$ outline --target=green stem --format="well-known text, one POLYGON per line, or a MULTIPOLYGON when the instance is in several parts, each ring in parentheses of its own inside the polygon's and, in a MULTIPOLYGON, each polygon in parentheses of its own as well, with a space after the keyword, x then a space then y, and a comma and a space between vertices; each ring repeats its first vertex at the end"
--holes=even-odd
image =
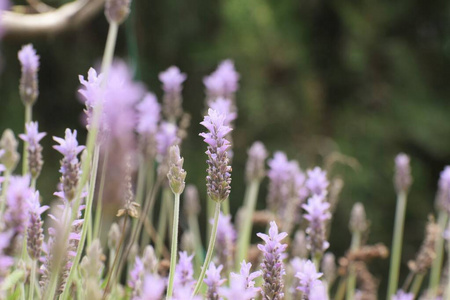
POLYGON ((6 206, 6 193, 8 189, 10 178, 11 174, 9 170, 5 170, 4 176, 4 180, 2 186, 2 194, 0 200, 0 216, 2 216, 6 206))
POLYGON ((193 233, 194 237, 194 242, 196 246, 195 248, 194 267, 194 274, 197 275, 199 270, 200 270, 201 264, 204 258, 203 256, 204 256, 203 252, 204 250, 202 244, 202 239, 200 233, 198 221, 195 215, 190 215, 189 214, 188 219, 189 230, 193 233))
POLYGON ((102 66, 101 68, 106 80, 108 76, 109 72, 112 62, 114 54, 114 51, 116 43, 118 30, 119 25, 115 22, 110 22, 108 34, 104 53, 102 61, 102 66))
POLYGON ((165 188, 163 192, 162 202, 161 204, 159 217, 158 224, 158 234, 155 251, 156 257, 159 258, 162 252, 163 245, 165 240, 166 232, 167 218, 168 202, 170 198, 170 194, 171 192, 169 188, 165 188))
POLYGON ((100 182, 97 200, 96 206, 96 210, 94 222, 94 228, 93 230, 94 234, 93 239, 97 239, 100 235, 101 225, 102 213, 101 215, 102 210, 103 198, 106 176, 107 163, 109 155, 109 149, 106 149, 106 153, 104 154, 103 161, 102 169, 100 177, 100 182))
POLYGON ((224 215, 229 215, 230 213, 230 202, 228 197, 227 199, 225 199, 222 206, 222 210, 224 215))
POLYGON ((398 284, 398 281, 400 265, 400 261, 402 246, 403 231, 407 199, 407 195, 405 191, 400 191, 398 194, 394 229, 394 233, 392 243, 389 280, 387 298, 389 300, 394 293, 395 295, 398 284))
MULTIPOLYGON (((211 235, 211 230, 212 230, 211 226, 208 226, 208 225, 210 221, 213 217, 214 213, 214 201, 210 198, 208 194, 206 195, 207 207, 207 218, 206 222, 207 230, 207 237, 208 239, 211 235)), ((207 240, 208 243, 211 241, 207 240)))
MULTIPOLYGON (((444 299, 450 299, 450 274, 448 274, 447 277, 448 277, 448 281, 446 289, 446 294, 444 299)), ((450 255, 448 255, 448 259, 447 257, 448 263, 448 272, 450 272, 450 255)), ((447 243, 447 249, 448 253, 450 253, 450 238, 447 243)))
POLYGON ((247 188, 246 194, 247 196, 244 201, 245 205, 244 207, 245 211, 245 215, 242 219, 242 223, 243 222, 237 244, 238 254, 236 257, 236 270, 239 270, 240 264, 247 256, 248 251, 251 241, 251 235, 253 222, 252 221, 253 216, 258 196, 260 181, 258 180, 253 180, 247 188))
MULTIPOLYGON (((28 173, 28 152, 27 150, 28 146, 28 142, 24 141, 23 150, 22 172, 22 174, 23 176, 28 173)), ((32 105, 30 104, 25 104, 25 125, 31 122, 32 120, 32 105)), ((25 127, 25 131, 23 132, 26 132, 26 126, 23 127, 25 127)))
POLYGON ((414 297, 417 297, 418 294, 422 283, 424 278, 424 274, 416 274, 413 281, 410 292, 414 294, 414 297))
MULTIPOLYGON (((431 272, 430 270, 429 292, 430 299, 434 299, 436 294, 440 276, 441 276, 441 271, 443 262, 444 242, 442 235, 438 235, 438 237, 435 243, 435 251, 436 255, 432 265, 431 272)), ((444 232, 446 224, 447 224, 448 216, 447 212, 440 210, 438 218, 438 222, 441 232, 444 232)))
MULTIPOLYGON (((356 283, 356 277, 355 268, 353 264, 354 263, 350 263, 349 268, 349 273, 347 281, 347 287, 346 300, 350 300, 354 299, 354 295, 356 283)), ((352 237, 351 249, 352 251, 356 250, 360 247, 361 241, 361 233, 358 231, 354 231, 352 237)))
POLYGON ((166 298, 169 299, 172 297, 173 287, 174 276, 175 272, 177 257, 177 250, 178 232, 179 214, 180 198, 180 194, 176 193, 178 194, 175 194, 174 213, 172 233, 172 238, 171 253, 170 264, 169 279, 167 291, 166 298))
POLYGON ((191 299, 198 293, 203 283, 204 278, 207 270, 211 261, 215 243, 218 224, 219 214, 220 214, 221 204, 220 202, 216 202, 215 209, 213 226, 211 232, 211 236, 210 238, 207 252, 203 266, 201 270, 201 273, 198 279, 193 292, 191 296, 191 299))
POLYGON ((34 293, 36 274, 36 260, 33 259, 32 262, 31 266, 30 279, 29 291, 29 295, 28 299, 30 300, 34 299, 34 293))
POLYGON ((340 300, 344 299, 344 298, 346 291, 346 282, 347 280, 341 277, 338 287, 336 291, 334 299, 336 300, 340 300))

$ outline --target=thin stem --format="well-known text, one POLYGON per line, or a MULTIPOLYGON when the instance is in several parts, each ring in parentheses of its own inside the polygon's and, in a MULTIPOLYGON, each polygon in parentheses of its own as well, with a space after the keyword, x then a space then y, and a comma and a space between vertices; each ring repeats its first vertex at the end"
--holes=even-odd
MULTIPOLYGON (((440 276, 441 276, 441 271, 443 262, 444 242, 442 235, 438 235, 438 237, 435 243, 435 251, 436 255, 433 261, 432 267, 430 273, 430 279, 428 288, 430 292, 430 299, 434 299, 436 294, 440 276)), ((448 213, 443 210, 440 210, 438 218, 438 222, 441 232, 444 232, 447 223, 448 217, 448 213)))
POLYGON ((191 296, 191 299, 198 293, 203 283, 207 268, 208 268, 211 261, 215 243, 218 224, 219 215, 220 213, 221 203, 216 201, 213 226, 211 232, 211 236, 210 238, 207 252, 203 266, 201 270, 201 273, 198 279, 193 292, 191 296))
POLYGON ((399 271, 400 267, 400 260, 402 247, 402 243, 404 223, 407 199, 407 195, 405 191, 400 191, 398 194, 394 231, 392 246, 390 266, 389 282, 388 287, 387 299, 391 299, 391 296, 395 294, 398 284, 399 271))
POLYGON ((11 174, 9 170, 5 170, 4 176, 4 180, 2 186, 2 194, 0 200, 0 216, 2 216, 6 206, 6 193, 8 189, 10 178, 11 174))
POLYGON ((126 228, 126 225, 128 217, 126 215, 123 224, 122 233, 120 241, 118 245, 117 246, 116 253, 112 267, 110 268, 106 285, 103 295, 102 300, 106 299, 106 297, 109 291, 109 286, 112 278, 113 280, 115 276, 115 267, 118 261, 118 259, 120 255, 120 250, 124 241, 126 228))
MULTIPOLYGON (((447 279, 448 281, 446 289, 446 297, 443 299, 449 299, 450 297, 450 274, 446 276, 449 278, 447 279)), ((450 238, 447 242, 447 250, 449 254, 450 252, 450 238)), ((450 256, 447 258, 448 262, 448 269, 450 273, 450 256)))
MULTIPOLYGON (((354 263, 350 262, 349 269, 349 273, 347 281, 347 287, 346 300, 350 300, 354 299, 354 295, 356 283, 356 276, 354 263)), ((360 247, 361 241, 361 233, 358 231, 354 231, 352 237, 351 249, 352 251, 356 250, 360 247)))
POLYGON ((173 284, 176 265, 177 257, 178 230, 179 217, 180 195, 179 193, 175 194, 174 213, 172 233, 172 240, 171 253, 170 264, 169 279, 167 291, 166 298, 169 299, 172 297, 173 289, 173 284))
POLYGON ((34 299, 34 293, 36 277, 36 260, 33 259, 31 263, 30 281, 29 290, 29 295, 28 299, 30 300, 34 299))
POLYGON ((253 180, 247 188, 246 194, 247 196, 244 201, 245 205, 244 207, 245 211, 245 216, 242 218, 243 222, 237 244, 238 254, 236 257, 236 269, 239 269, 240 264, 247 256, 248 251, 251 241, 251 235, 253 222, 252 221, 258 195, 259 187, 260 183, 259 180, 253 180))
POLYGON ((424 274, 416 274, 413 281, 410 292, 414 294, 414 296, 415 298, 418 294, 422 283, 424 278, 424 274))
MULTIPOLYGON (((85 216, 85 223, 83 223, 83 232, 87 227, 87 248, 92 244, 93 229, 91 215, 92 217, 92 207, 95 189, 97 174, 98 169, 99 151, 100 146, 96 146, 94 153, 94 162, 93 167, 91 170, 89 192, 87 200, 86 212, 84 218, 85 216)), ((77 255, 79 251, 81 254, 82 247, 78 247, 77 255)), ((84 243, 84 238, 82 235, 82 239, 84 243)))
POLYGON ((222 210, 224 215, 229 215, 230 213, 230 202, 229 198, 228 198, 223 201, 222 210))
POLYGON ((158 223, 158 238, 155 249, 155 253, 157 258, 159 258, 161 254, 161 250, 165 240, 167 219, 168 201, 170 201, 170 193, 171 193, 170 189, 166 188, 165 188, 163 192, 162 201, 160 209, 160 211, 158 223))
POLYGON ((195 248, 194 267, 194 274, 197 275, 203 261, 204 257, 204 250, 202 244, 202 240, 199 228, 198 220, 195 215, 190 215, 189 214, 188 219, 189 230, 193 233, 194 237, 194 242, 196 246, 195 248))
POLYGON ((345 278, 341 277, 337 290, 335 294, 335 300, 340 300, 344 299, 344 298, 346 291, 346 282, 347 280, 345 278))
MULTIPOLYGON (((23 148, 23 153, 22 170, 23 176, 27 174, 28 172, 28 152, 27 150, 28 146, 28 142, 24 141, 23 148)), ((30 104, 25 104, 25 125, 31 122, 32 120, 32 105, 30 104)), ((26 132, 26 126, 24 126, 25 130, 24 132, 26 132)))
POLYGON ((94 222, 94 230, 93 228, 94 234, 93 239, 97 239, 100 235, 101 223, 102 216, 101 212, 102 212, 103 197, 106 178, 107 161, 109 156, 109 148, 107 148, 103 158, 102 170, 100 176, 100 182, 97 200, 96 210, 94 222))
POLYGON ((108 77, 109 71, 112 63, 114 52, 117 37, 118 29, 119 25, 116 22, 112 21, 110 23, 105 49, 102 61, 102 66, 101 68, 103 73, 105 77, 108 77))

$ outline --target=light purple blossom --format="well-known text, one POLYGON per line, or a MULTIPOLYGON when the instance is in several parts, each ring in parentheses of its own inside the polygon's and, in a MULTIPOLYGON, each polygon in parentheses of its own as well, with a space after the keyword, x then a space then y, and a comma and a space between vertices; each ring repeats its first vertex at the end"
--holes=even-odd
POLYGON ((31 44, 29 44, 22 47, 22 49, 18 53, 18 58, 21 64, 21 68, 22 72, 19 89, 21 98, 24 104, 29 105, 33 105, 37 98, 39 93, 38 88, 38 79, 37 74, 39 67, 39 57, 31 44))
POLYGON ((285 232, 279 233, 277 224, 273 221, 270 224, 269 235, 261 233, 256 234, 266 243, 263 245, 258 243, 258 249, 263 252, 264 258, 261 264, 262 274, 264 281, 261 292, 264 299, 268 299, 279 300, 284 298, 283 290, 284 290, 283 276, 286 274, 282 260, 284 257, 284 253, 288 245, 280 242, 289 235, 285 232))
POLYGON ((395 161, 395 177, 394 181, 397 192, 398 192, 402 191, 407 192, 412 182, 411 172, 410 165, 410 160, 409 156, 403 153, 401 153, 396 156, 395 161))
POLYGON ((39 57, 36 52, 31 43, 27 45, 24 45, 20 51, 18 53, 18 57, 20 62, 22 66, 22 72, 37 72, 37 71, 39 67, 39 57))
POLYGON ((445 210, 450 213, 450 166, 446 166, 443 171, 441 171, 439 180, 438 185, 437 206, 441 209, 445 210))
POLYGON ((232 97, 234 93, 238 90, 239 86, 238 82, 240 75, 236 71, 232 60, 225 60, 219 64, 218 68, 210 75, 204 78, 203 82, 207 90, 208 95, 210 98, 223 97, 227 98, 232 97))
POLYGON ((170 66, 166 71, 159 73, 159 80, 162 82, 164 91, 169 93, 172 92, 180 92, 182 89, 182 84, 186 79, 187 77, 185 73, 181 73, 180 69, 179 68, 175 66, 170 66))
POLYGON ((153 135, 157 132, 158 126, 157 126, 160 119, 160 113, 161 109, 156 97, 153 93, 147 93, 142 101, 137 105, 138 117, 137 132, 142 135, 153 135))
POLYGON ((255 291, 247 288, 245 279, 241 277, 235 277, 231 277, 231 278, 229 287, 222 287, 219 289, 221 296, 222 296, 226 299, 231 300, 237 299, 242 300, 250 300, 257 296, 257 292, 255 291))
POLYGON ((192 288, 195 281, 193 277, 194 272, 193 271, 193 265, 192 260, 195 255, 188 255, 186 251, 182 251, 184 252, 179 252, 179 260, 177 265, 175 269, 174 280, 174 284, 175 290, 182 286, 186 286, 192 288))
POLYGON ((318 280, 312 286, 309 295, 309 300, 327 300, 329 299, 326 286, 324 285, 322 281, 318 280))
POLYGON ((248 157, 246 165, 246 177, 248 182, 251 182, 253 180, 261 180, 265 175, 265 161, 268 156, 268 153, 263 143, 259 141, 255 141, 252 145, 247 151, 248 157))
POLYGON ((143 287, 142 297, 136 299, 145 300, 159 300, 163 299, 163 295, 166 287, 166 284, 165 279, 153 274, 148 274, 144 276, 143 287))
POLYGON ((136 256, 135 259, 134 265, 130 272, 130 278, 128 281, 128 286, 132 289, 133 293, 133 295, 140 294, 137 292, 141 289, 142 279, 145 272, 144 265, 142 261, 139 256, 136 256))
POLYGON ((392 300, 414 300, 414 294, 412 293, 407 293, 402 290, 399 290, 396 295, 394 295, 392 296, 392 300))
POLYGON ((259 287, 255 287, 255 279, 261 276, 263 271, 259 271, 251 272, 252 263, 247 263, 244 259, 241 263, 240 273, 238 274, 232 272, 231 275, 232 278, 235 277, 241 278, 245 283, 245 288, 253 293, 257 293, 261 290, 260 289, 259 287))
POLYGON ((237 117, 236 109, 230 99, 219 97, 219 98, 209 101, 209 108, 215 110, 220 114, 225 115, 226 117, 224 121, 224 125, 228 126, 232 125, 231 124, 237 117))
POLYGON ((19 136, 22 140, 26 141, 31 149, 35 150, 39 145, 39 141, 47 134, 44 132, 38 132, 38 122, 31 122, 26 124, 26 134, 19 134, 19 136))
POLYGON ((92 121, 93 113, 94 108, 99 104, 103 105, 104 99, 104 91, 103 87, 104 81, 104 74, 97 74, 97 71, 93 68, 88 69, 88 76, 86 81, 83 75, 79 75, 79 80, 82 86, 78 91, 81 96, 81 100, 85 103, 86 107, 85 111, 87 118, 87 123, 89 126, 92 121))
POLYGON ((177 136, 177 129, 176 125, 173 124, 168 122, 162 122, 159 127, 159 129, 156 135, 157 149, 160 161, 161 161, 167 156, 169 149, 171 146, 179 143, 179 140, 177 136))
POLYGON ((230 146, 230 142, 224 137, 231 132, 232 128, 224 124, 226 116, 218 113, 218 112, 209 108, 208 114, 200 124, 207 128, 209 132, 199 134, 208 145, 206 153, 208 156, 207 164, 208 162, 207 190, 208 194, 212 200, 219 202, 224 201, 230 195, 231 173, 231 168, 229 165, 229 161, 227 151, 230 146))
POLYGON ((23 140, 27 142, 28 161, 28 165, 29 171, 34 179, 38 177, 41 171, 43 163, 42 156, 42 147, 38 142, 47 134, 44 132, 38 133, 38 122, 31 122, 26 125, 26 134, 19 134, 19 137, 23 140))
POLYGON ((308 176, 306 183, 306 187, 310 190, 311 195, 322 195, 322 194, 326 195, 327 193, 327 188, 329 184, 329 180, 328 182, 327 177, 326 171, 324 171, 319 167, 315 167, 314 169, 306 171, 308 176))
POLYGON ((30 176, 12 176, 10 179, 8 188, 6 192, 6 202, 7 206, 6 210, 4 214, 4 218, 5 224, 7 229, 11 229, 13 232, 13 237, 14 239, 23 234, 28 221, 29 213, 29 200, 32 195, 32 191, 30 187, 30 176))
POLYGON ((317 272, 316 268, 314 264, 314 263, 309 260, 308 260, 303 263, 303 264, 300 271, 295 275, 299 280, 299 285, 297 289, 301 291, 305 297, 306 295, 307 299, 309 299, 311 291, 313 290, 315 285, 316 285, 320 282, 319 279, 322 275, 322 273, 317 272))
POLYGON ((322 193, 322 196, 314 195, 309 199, 307 204, 302 205, 306 212, 304 218, 309 221, 308 227, 306 230, 307 236, 307 245, 313 256, 318 254, 322 254, 329 247, 329 243, 326 241, 325 230, 326 221, 331 218, 331 214, 329 211, 330 204, 324 200, 322 193))
POLYGON ((50 206, 41 206, 39 198, 40 196, 37 190, 29 199, 29 219, 27 231, 27 247, 28 253, 32 259, 36 259, 40 258, 44 236, 43 233, 43 223, 41 219, 41 214, 47 210, 50 206))
POLYGON ((204 280, 204 282, 207 286, 208 287, 207 292, 207 299, 214 300, 218 300, 220 299, 219 288, 226 280, 221 278, 220 274, 224 266, 220 265, 217 268, 214 263, 211 262, 207 271, 206 272, 206 276, 204 280))

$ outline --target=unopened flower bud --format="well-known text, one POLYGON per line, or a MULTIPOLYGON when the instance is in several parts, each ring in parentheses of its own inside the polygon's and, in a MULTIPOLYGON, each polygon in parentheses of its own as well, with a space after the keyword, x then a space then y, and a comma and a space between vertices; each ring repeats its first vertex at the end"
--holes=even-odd
POLYGON ((167 176, 169 180, 169 184, 171 189, 174 194, 180 194, 184 191, 185 185, 186 172, 183 168, 183 164, 184 160, 180 155, 180 150, 178 146, 179 145, 175 145, 170 147, 169 154, 169 171, 167 176))
POLYGON ((351 213, 349 227, 351 232, 357 232, 362 233, 366 231, 368 226, 368 222, 367 222, 365 210, 363 204, 359 202, 358 202, 354 204, 351 213))
POLYGON ((268 153, 263 143, 257 141, 253 143, 253 144, 248 151, 248 158, 246 166, 246 173, 247 181, 251 182, 253 180, 261 180, 265 175, 265 160, 268 156, 268 153))
POLYGON ((410 160, 409 156, 403 153, 401 153, 396 156, 395 161, 395 177, 394 181, 397 192, 404 191, 402 192, 407 192, 411 186, 412 180, 410 165, 410 160))
POLYGON ((3 134, 0 140, 0 149, 4 149, 4 153, 0 159, 0 163, 4 165, 6 169, 10 172, 14 171, 19 159, 20 159, 20 155, 17 151, 18 143, 12 130, 7 128, 3 133, 3 134))
POLYGON ((114 22, 118 24, 120 24, 124 22, 128 16, 130 12, 130 10, 131 0, 107 0, 105 4, 105 13, 106 17, 110 23, 114 22))

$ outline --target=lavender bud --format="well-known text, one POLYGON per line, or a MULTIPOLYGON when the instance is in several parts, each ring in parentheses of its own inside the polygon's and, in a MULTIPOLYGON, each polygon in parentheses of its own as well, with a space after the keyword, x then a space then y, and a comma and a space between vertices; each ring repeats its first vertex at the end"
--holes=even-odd
POLYGON ((227 151, 230 146, 229 140, 223 138, 233 129, 228 126, 225 126, 224 123, 226 116, 219 114, 216 110, 209 109, 208 114, 200 124, 207 128, 209 132, 200 134, 208 145, 206 153, 208 156, 207 164, 208 162, 207 191, 211 199, 217 202, 221 202, 228 198, 230 193, 231 175, 231 166, 228 165, 229 163, 227 151))
POLYGON ((179 68, 175 66, 171 66, 165 71, 160 73, 159 78, 163 85, 164 94, 163 99, 163 112, 165 116, 168 120, 175 120, 179 118, 183 113, 182 104, 182 98, 181 94, 182 88, 182 84, 186 79, 186 74, 180 72, 179 68))
POLYGON ((116 250, 120 241, 121 235, 121 231, 118 224, 117 223, 113 223, 110 228, 108 235, 108 248, 111 250, 116 250))
POLYGON ((80 272, 82 276, 82 280, 83 288, 85 299, 100 299, 102 296, 102 290, 98 288, 100 279, 104 268, 104 263, 105 257, 102 250, 99 239, 95 239, 90 246, 86 251, 86 256, 84 256, 80 264, 80 272))
POLYGON ((174 287, 178 288, 186 286, 193 289, 194 282, 195 284, 192 258, 193 260, 194 255, 189 256, 187 252, 183 251, 184 252, 179 252, 179 260, 177 265, 175 269, 174 280, 174 287))
POLYGON ((77 186, 79 178, 81 172, 80 168, 80 164, 77 155, 86 147, 82 146, 79 146, 76 138, 77 132, 75 129, 72 133, 70 129, 66 129, 64 139, 57 137, 53 137, 54 140, 60 144, 52 147, 65 156, 61 161, 61 165, 60 172, 62 174, 61 178, 61 182, 63 187, 62 190, 64 193, 64 197, 70 202, 75 196, 77 186))
POLYGON ((403 153, 401 153, 396 156, 395 161, 395 180, 394 178, 395 187, 398 193, 401 192, 408 192, 412 182, 412 179, 410 165, 410 160, 409 156, 403 153))
POLYGON ((292 250, 292 255, 295 257, 306 259, 308 256, 309 251, 306 245, 307 245, 307 240, 305 232, 302 230, 297 230, 295 234, 294 239, 292 250))
POLYGON ((220 265, 216 268, 216 266, 211 262, 207 271, 206 272, 206 279, 205 277, 204 282, 207 286, 207 290, 206 297, 208 300, 217 300, 221 299, 220 295, 219 294, 219 287, 226 281, 225 279, 221 279, 221 275, 220 274, 224 266, 220 265))
POLYGON ((363 204, 359 202, 358 202, 354 204, 354 205, 351 212, 349 226, 351 232, 357 232, 362 233, 366 232, 366 231, 368 227, 368 222, 367 222, 365 210, 363 204))
POLYGON ((156 143, 155 136, 158 130, 158 123, 160 119, 160 113, 161 109, 155 95, 151 93, 147 93, 142 101, 137 105, 138 117, 138 122, 136 130, 139 135, 139 145, 144 156, 146 158, 150 160, 156 156, 156 143))
POLYGON ((18 142, 15 137, 13 131, 10 129, 6 129, 3 133, 0 142, 0 149, 4 150, 3 154, 0 158, 0 163, 3 164, 6 169, 11 173, 14 171, 20 158, 20 155, 17 150, 18 142))
POLYGON ((144 250, 143 257, 142 255, 142 260, 144 267, 145 271, 151 273, 156 274, 158 265, 158 260, 155 254, 154 248, 150 245, 147 245, 144 250))
POLYGON ((223 60, 219 65, 215 71, 210 75, 204 78, 203 82, 206 88, 207 95, 209 99, 216 99, 214 98, 222 97, 230 99, 234 99, 234 93, 238 90, 239 86, 238 82, 240 75, 236 72, 233 61, 229 60, 223 60))
POLYGON ((38 122, 31 122, 26 125, 26 134, 20 134, 19 137, 23 140, 28 143, 27 147, 28 157, 28 168, 30 172, 33 179, 37 179, 41 172, 43 163, 42 156, 42 147, 38 142, 47 134, 44 132, 38 133, 38 122))
POLYGON ((287 247, 287 244, 281 244, 281 241, 289 235, 286 232, 278 233, 278 228, 276 223, 273 220, 270 224, 269 235, 258 233, 257 236, 264 240, 265 244, 266 245, 258 244, 258 249, 263 252, 264 258, 261 264, 262 275, 264 281, 261 292, 263 300, 279 300, 284 299, 284 288, 283 277, 285 274, 284 266, 282 261, 283 255, 287 247))
POLYGON ((328 286, 332 285, 337 276, 336 272, 336 268, 335 257, 333 253, 329 252, 327 252, 326 254, 325 252, 322 262, 322 269, 324 274, 324 278, 326 281, 328 286))
POLYGON ((43 223, 41 219, 41 214, 46 211, 50 207, 46 206, 41 207, 39 199, 39 193, 37 190, 29 199, 29 206, 30 210, 29 217, 29 221, 27 231, 27 247, 28 253, 32 259, 37 260, 41 255, 42 245, 44 237, 42 227, 43 223))
POLYGON ((248 182, 255 180, 261 180, 265 175, 265 160, 268 156, 268 153, 263 143, 258 141, 253 143, 253 144, 248 151, 248 159, 246 165, 246 177, 248 182))
POLYGON ((309 221, 308 228, 306 229, 307 237, 307 245, 313 256, 320 255, 329 247, 329 243, 326 240, 326 228, 325 230, 326 221, 330 219, 331 215, 329 212, 329 208, 330 204, 324 201, 323 196, 315 195, 309 199, 307 204, 302 205, 306 212, 304 218, 309 221))
POLYGON ((29 44, 22 47, 22 49, 18 53, 18 57, 20 61, 22 68, 22 72, 19 89, 21 98, 25 105, 33 105, 38 97, 38 79, 37 75, 39 67, 39 57, 31 44, 29 44))
POLYGON ((198 191, 195 185, 189 184, 188 184, 185 191, 184 196, 184 211, 185 211, 187 215, 196 216, 200 213, 200 211, 201 207, 200 207, 198 191))
POLYGON ((185 186, 186 171, 183 169, 183 165, 184 159, 180 155, 180 150, 178 146, 179 145, 175 145, 170 147, 169 154, 169 171, 167 175, 169 180, 169 184, 171 189, 174 194, 179 194, 183 193, 185 186))
POLYGON ((116 22, 114 23, 120 24, 124 22, 127 18, 130 12, 130 10, 131 0, 107 0, 105 4, 105 14, 107 19, 109 23, 116 22))

